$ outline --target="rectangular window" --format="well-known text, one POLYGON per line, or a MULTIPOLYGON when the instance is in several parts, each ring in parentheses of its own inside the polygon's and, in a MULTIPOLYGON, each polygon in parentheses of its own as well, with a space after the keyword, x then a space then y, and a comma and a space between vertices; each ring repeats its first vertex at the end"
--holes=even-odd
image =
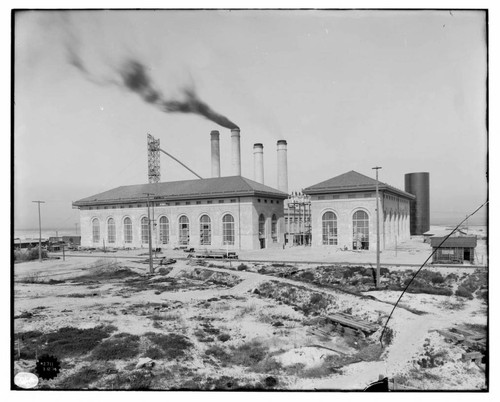
POLYGON ((224 200, 220 200, 217 202, 221 203, 224 203, 224 200))
POLYGON ((357 194, 348 194, 348 199, 352 199, 357 198, 357 194))
POLYGON ((192 203, 188 201, 187 200, 186 205, 190 205, 192 203))
POLYGON ((261 199, 257 199, 257 200, 260 204, 261 200, 261 199))
POLYGON ((199 205, 201 204, 201 201, 196 201, 196 204, 199 205))
POLYGON ((175 202, 176 207, 177 206, 180 205, 180 202, 175 202))
POLYGON ((208 200, 207 203, 207 204, 211 204, 214 202, 212 200, 208 200))
POLYGON ((269 201, 266 199, 263 201, 266 203, 269 201))
POLYGON ((318 196, 317 199, 320 200, 324 200, 325 197, 323 196, 318 196))
POLYGON ((230 202, 232 203, 236 203, 236 199, 231 199, 230 202))

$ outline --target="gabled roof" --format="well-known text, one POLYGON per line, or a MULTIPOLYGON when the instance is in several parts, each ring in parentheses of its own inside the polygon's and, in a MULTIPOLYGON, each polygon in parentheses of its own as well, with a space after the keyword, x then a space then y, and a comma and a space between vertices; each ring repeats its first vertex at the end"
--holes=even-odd
MULTIPOLYGON (((330 193, 338 193, 362 191, 373 191, 376 187, 376 180, 352 170, 340 175, 306 188, 302 191, 307 195, 330 193)), ((409 199, 415 199, 414 195, 398 189, 385 183, 379 182, 379 191, 388 191, 409 199)))
POLYGON ((228 177, 224 177, 190 180, 122 186, 73 202, 73 206, 81 206, 139 201, 143 202, 147 200, 146 193, 150 193, 150 200, 171 200, 213 198, 240 196, 255 196, 272 197, 281 199, 285 199, 289 196, 285 193, 265 185, 240 176, 232 176, 228 177))
MULTIPOLYGON (((477 246, 477 236, 459 236, 455 237, 451 236, 445 241, 441 247, 471 247, 473 248, 477 246)), ((430 237, 432 247, 438 247, 444 237, 430 237)))

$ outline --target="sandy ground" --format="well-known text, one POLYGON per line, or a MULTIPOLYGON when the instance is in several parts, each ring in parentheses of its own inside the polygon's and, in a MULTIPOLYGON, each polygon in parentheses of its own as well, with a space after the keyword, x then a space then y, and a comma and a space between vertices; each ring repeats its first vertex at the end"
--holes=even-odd
MULTIPOLYGON (((84 287, 69 283, 51 285, 36 283, 14 283, 14 315, 42 308, 32 319, 15 319, 15 332, 32 330, 49 331, 66 326, 90 328, 101 323, 115 325, 119 331, 140 335, 148 331, 179 330, 193 338, 197 320, 212 318, 219 328, 231 334, 231 340, 226 344, 235 346, 250 340, 258 340, 275 352, 276 359, 285 366, 301 363, 307 368, 318 367, 331 352, 311 346, 322 341, 307 333, 301 322, 306 318, 290 306, 256 296, 252 291, 269 280, 291 285, 299 285, 304 289, 333 296, 340 307, 353 309, 353 314, 360 316, 364 313, 389 315, 400 292, 386 291, 367 293, 376 299, 371 300, 286 279, 266 276, 255 272, 237 271, 214 267, 203 267, 214 272, 227 272, 240 278, 241 282, 231 288, 214 286, 208 289, 186 289, 158 294, 150 290, 125 293, 120 282, 84 287), (155 313, 154 303, 163 305, 162 314, 177 314, 177 319, 166 324, 159 330, 148 316, 155 313), (281 316, 286 326, 279 330, 270 324, 281 316), (221 297, 231 298, 212 302, 208 308, 204 304, 207 300, 221 297), (89 297, 70 297, 76 293, 87 293, 89 297)), ((299 376, 286 376, 281 379, 284 388, 300 390, 321 389, 362 389, 381 374, 391 376, 412 376, 418 368, 414 362, 424 352, 425 339, 431 339, 434 347, 446 350, 449 358, 446 366, 426 369, 441 378, 440 383, 421 380, 411 385, 416 389, 480 389, 484 387, 484 375, 478 367, 459 361, 463 351, 460 347, 447 344, 434 330, 447 329, 456 324, 469 323, 486 324, 486 306, 476 299, 464 301, 452 296, 437 296, 422 294, 406 294, 401 302, 403 307, 410 306, 426 313, 420 316, 402 308, 397 308, 388 326, 396 332, 393 342, 385 350, 381 361, 353 363, 345 367, 341 373, 318 378, 303 378, 299 376)), ((54 260, 16 264, 14 270, 16 280, 36 275, 38 279, 55 279, 74 278, 100 265, 115 262, 114 258, 104 259, 96 252, 85 258, 68 257, 66 261, 54 260)), ((251 376, 240 367, 214 368, 205 364, 203 358, 204 344, 198 344, 194 357, 187 365, 191 369, 208 375, 251 376)), ((185 260, 176 262, 168 276, 177 278, 196 268, 185 260)), ((120 262, 138 272, 145 272, 149 266, 134 260, 124 261, 120 262)), ((305 258, 311 250, 297 248, 296 252, 305 258)), ((414 252, 408 249, 408 256, 418 256, 419 248, 414 252)), ((421 257, 425 256, 425 245, 421 244, 421 257)), ((276 257, 282 250, 272 250, 276 257)), ((352 258, 362 258, 353 253, 352 258)), ((457 271, 460 267, 447 269, 457 271)), ((314 259, 323 258, 315 254, 314 259)))

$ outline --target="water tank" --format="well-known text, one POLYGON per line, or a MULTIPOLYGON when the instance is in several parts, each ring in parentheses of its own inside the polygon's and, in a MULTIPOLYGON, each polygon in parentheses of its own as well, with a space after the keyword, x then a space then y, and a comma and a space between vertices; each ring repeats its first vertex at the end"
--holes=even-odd
POLYGON ((420 172, 416 173, 411 173, 405 174, 405 191, 416 196, 416 199, 410 202, 410 231, 411 235, 421 235, 430 230, 430 197, 429 176, 429 172, 420 172))

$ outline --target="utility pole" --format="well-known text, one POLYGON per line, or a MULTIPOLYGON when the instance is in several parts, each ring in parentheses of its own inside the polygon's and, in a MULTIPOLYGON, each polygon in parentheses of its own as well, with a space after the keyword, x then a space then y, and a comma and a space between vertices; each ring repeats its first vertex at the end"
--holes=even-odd
POLYGON ((40 204, 46 202, 38 200, 36 201, 32 201, 33 203, 37 203, 38 205, 39 224, 39 262, 42 262, 42 258, 41 239, 41 217, 40 204))
POLYGON ((148 235, 149 255, 149 260, 150 274, 154 273, 153 263, 152 248, 152 241, 151 237, 152 237, 150 213, 150 195, 153 195, 153 193, 143 193, 148 196, 147 197, 148 220, 148 235))
POLYGON ((382 167, 377 166, 371 169, 376 170, 376 229, 377 233, 376 244, 376 287, 378 288, 380 285, 380 239, 379 208, 379 188, 378 171, 382 167))

